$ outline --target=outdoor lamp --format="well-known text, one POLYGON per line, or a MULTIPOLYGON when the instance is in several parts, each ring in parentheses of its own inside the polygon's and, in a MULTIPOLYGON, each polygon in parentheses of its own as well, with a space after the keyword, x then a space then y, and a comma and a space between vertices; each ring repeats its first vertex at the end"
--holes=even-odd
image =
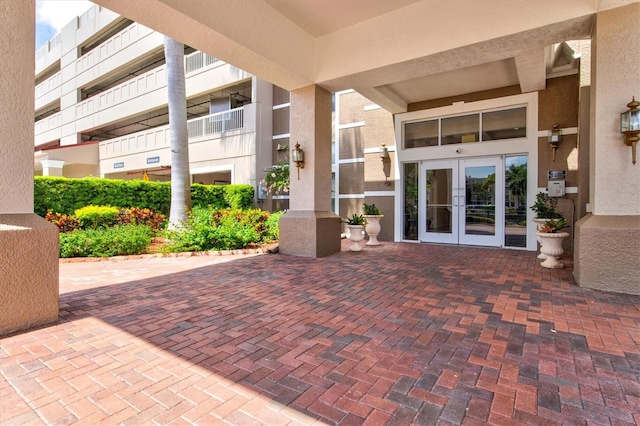
POLYGON ((294 148, 291 152, 292 160, 294 162, 297 169, 297 175, 299 181, 299 172, 301 168, 304 168, 304 153, 300 146, 297 142, 294 148))
POLYGON ((632 147, 632 163, 636 165, 636 145, 639 140, 640 130, 640 110, 637 108, 640 106, 640 102, 635 101, 635 97, 632 97, 632 101, 626 105, 630 110, 621 113, 621 131, 625 136, 624 144, 632 147))
POLYGON ((561 131, 558 124, 554 124, 552 128, 549 132, 548 139, 548 144, 549 142, 551 149, 552 147, 552 160, 555 161, 555 154, 559 144, 561 141, 561 131))
POLYGON ((382 160, 384 162, 390 158, 388 148, 385 146, 387 145, 383 143, 380 148, 379 153, 382 160))

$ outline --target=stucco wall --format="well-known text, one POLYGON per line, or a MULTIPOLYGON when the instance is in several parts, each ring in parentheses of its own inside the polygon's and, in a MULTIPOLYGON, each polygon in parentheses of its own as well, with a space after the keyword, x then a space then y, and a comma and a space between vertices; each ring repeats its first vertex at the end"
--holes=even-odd
POLYGON ((588 215, 576 224, 576 245, 574 257, 574 276, 579 286, 606 291, 621 292, 633 294, 640 294, 640 262, 637 257, 640 252, 640 216, 600 216, 588 215))
POLYGON ((0 335, 52 322, 58 319, 59 302, 58 257, 58 230, 54 225, 34 214, 0 214, 0 335))

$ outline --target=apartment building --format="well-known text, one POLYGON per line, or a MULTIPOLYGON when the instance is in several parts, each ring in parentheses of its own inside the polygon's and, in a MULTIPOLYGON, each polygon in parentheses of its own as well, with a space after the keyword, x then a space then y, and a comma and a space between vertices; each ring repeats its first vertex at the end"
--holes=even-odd
MULTIPOLYGON (((565 189, 558 204, 571 224, 586 213, 580 196, 586 193, 588 166, 578 167, 578 132, 580 87, 588 86, 588 79, 579 72, 589 68, 588 42, 573 41, 554 44, 547 51, 546 89, 524 95, 517 84, 463 95, 438 97, 412 106, 411 111, 395 116, 352 89, 332 94, 332 143, 331 210, 343 217, 362 212, 363 203, 376 204, 384 212, 381 240, 416 241, 536 249, 535 230, 527 207, 537 192, 546 191, 550 181, 561 181, 565 189), (565 140, 553 154, 543 141, 556 123, 565 140), (457 208, 464 197, 467 201, 464 209, 457 208), (560 174, 548 177, 555 168, 560 174)), ((170 159, 163 35, 97 5, 69 25, 37 52, 36 89, 35 159, 37 174, 77 177, 91 175, 122 179, 170 180, 170 159)), ((278 193, 264 199, 259 187, 266 167, 290 159, 290 92, 186 45, 185 58, 191 172, 193 181, 210 184, 245 183, 256 186, 257 204, 266 209, 281 210, 289 208, 289 195, 278 193)), ((478 72, 486 75, 496 71, 489 68, 478 72)), ((568 238, 565 249, 571 253, 572 245, 568 238)), ((583 160, 587 148, 583 143, 583 160)))
MULTIPOLYGON (((35 174, 72 177, 97 176, 121 179, 169 180, 171 166, 169 140, 165 60, 163 46, 163 35, 99 6, 94 6, 81 16, 74 19, 53 38, 36 52, 35 125, 35 174)), ((192 181, 209 184, 243 183, 255 185, 257 177, 271 162, 271 143, 272 85, 248 73, 191 47, 185 45, 185 66, 190 162, 192 181)))

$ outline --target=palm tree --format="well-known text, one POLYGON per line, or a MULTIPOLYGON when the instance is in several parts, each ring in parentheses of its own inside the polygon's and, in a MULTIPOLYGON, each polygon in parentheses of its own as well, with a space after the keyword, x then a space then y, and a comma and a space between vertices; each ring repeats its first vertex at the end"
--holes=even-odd
POLYGON ((527 182, 527 163, 517 165, 513 163, 506 171, 506 175, 507 189, 514 198, 515 204, 515 208, 519 208, 521 204, 525 204, 524 195, 526 194, 527 182))
POLYGON ((184 65, 184 47, 182 43, 165 36, 164 45, 167 73, 168 101, 170 143, 171 155, 171 201, 169 223, 169 229, 176 229, 187 220, 187 215, 191 208, 191 195, 189 161, 188 144, 186 97, 184 65))

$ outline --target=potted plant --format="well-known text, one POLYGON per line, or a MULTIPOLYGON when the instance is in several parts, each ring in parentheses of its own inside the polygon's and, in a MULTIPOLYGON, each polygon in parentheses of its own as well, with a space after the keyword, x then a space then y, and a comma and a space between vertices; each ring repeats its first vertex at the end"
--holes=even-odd
POLYGON ((352 251, 362 251, 359 243, 363 238, 363 233, 364 227, 367 222, 365 218, 361 215, 354 214, 350 218, 344 219, 349 229, 349 238, 353 243, 350 249, 352 251))
MULTIPOLYGON (((564 219, 562 215, 556 209, 557 203, 557 199, 548 197, 545 193, 541 192, 536 195, 536 202, 530 207, 532 211, 534 211, 536 217, 532 219, 536 224, 537 229, 539 230, 541 226, 551 219, 564 219)), ((538 255, 538 259, 544 260, 546 257, 542 252, 538 255)), ((538 237, 538 243, 542 244, 538 237)))
POLYGON ((562 262, 557 258, 563 254, 562 242, 564 238, 569 236, 569 233, 560 231, 568 226, 564 218, 557 219, 550 219, 548 220, 540 226, 536 234, 541 244, 541 253, 545 255, 545 259, 540 265, 547 268, 563 268, 564 266, 562 262))
POLYGON ((376 246, 381 244, 377 238, 381 230, 380 219, 384 217, 380 209, 375 206, 375 204, 366 204, 366 202, 363 206, 364 214, 363 216, 366 220, 366 224, 365 231, 369 236, 369 240, 366 245, 372 246, 376 246))

